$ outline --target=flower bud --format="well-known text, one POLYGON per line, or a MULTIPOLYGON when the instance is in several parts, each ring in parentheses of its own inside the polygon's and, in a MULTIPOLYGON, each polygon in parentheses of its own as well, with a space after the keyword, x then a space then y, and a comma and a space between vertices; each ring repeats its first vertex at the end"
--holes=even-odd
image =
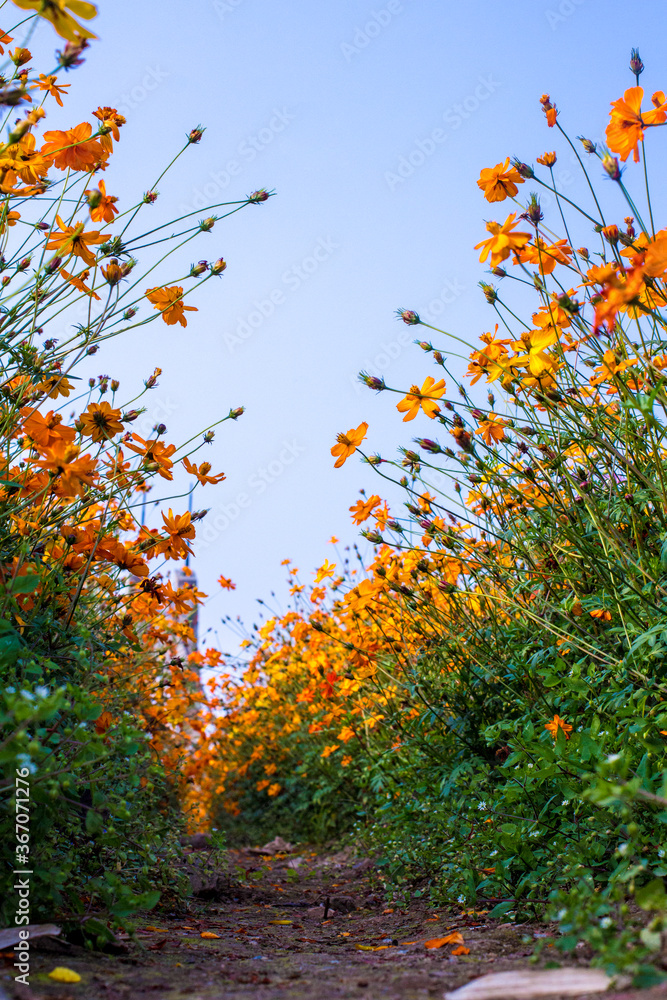
POLYGON ((166 425, 163 423, 159 423, 153 426, 153 432, 158 436, 164 435, 167 431, 166 425))
POLYGON ((441 446, 436 442, 430 439, 422 438, 424 439, 417 439, 416 442, 420 448, 432 454, 437 454, 442 452, 441 446))
POLYGON ((537 194, 531 194, 528 206, 523 216, 534 225, 537 226, 541 222, 544 217, 541 208, 537 194))
POLYGON ((11 276, 5 275, 2 279, 2 284, 5 288, 11 281, 11 276))
POLYGON ((210 232, 214 226, 216 221, 216 217, 209 217, 203 220, 200 220, 199 225, 200 231, 205 232, 210 232))
POLYGON ((143 202, 147 204, 154 204, 157 199, 159 192, 155 191, 147 191, 143 197, 143 202))
POLYGON ((484 413, 478 409, 476 408, 471 411, 471 416, 475 418, 475 419, 479 421, 484 419, 484 413))
POLYGON ((46 265, 44 270, 48 274, 52 274, 56 272, 61 266, 63 262, 63 258, 56 256, 49 261, 46 265))
POLYGON ((203 435, 203 439, 204 443, 212 443, 216 433, 212 430, 207 432, 203 435))
POLYGON ((383 378, 376 376, 372 376, 363 372, 359 374, 359 380, 364 383, 367 387, 379 392, 385 389, 386 385, 383 378))
POLYGON ((211 264, 210 267, 211 274, 217 276, 222 274, 227 268, 227 264, 223 258, 221 257, 211 264))
POLYGON ((479 284, 484 294, 486 299, 489 304, 494 304, 498 297, 495 288, 490 284, 484 282, 480 282, 479 284))
POLYGON ((619 181, 621 177, 622 173, 618 158, 606 152, 602 157, 602 165, 606 173, 612 180, 619 181))
POLYGON ((443 356, 440 351, 435 351, 434 354, 434 360, 439 364, 443 364, 444 358, 443 360, 443 356))
POLYGON ((632 48, 631 50, 630 65, 631 72, 635 75, 637 82, 640 75, 644 69, 644 65, 640 57, 638 49, 632 48))
POLYGON ((93 345, 87 349, 87 354, 89 355, 93 355, 97 353, 99 349, 99 345, 93 345))
POLYGON ((89 191, 87 199, 87 203, 90 209, 95 209, 100 205, 102 198, 102 194, 98 187, 89 191))
POLYGON ((137 409, 133 409, 122 414, 121 421, 124 423, 133 422, 139 416, 142 411, 137 409))
POLYGON ((92 389, 95 387, 96 381, 94 378, 89 378, 88 383, 90 388, 92 389))
POLYGON ((415 311, 409 310, 398 309, 396 315, 407 325, 418 325, 421 321, 419 315, 415 311))
POLYGON ((534 170, 527 164, 516 158, 512 158, 512 164, 523 179, 532 179, 534 176, 534 170))
POLYGON ((249 195, 247 199, 249 203, 258 204, 266 201, 269 197, 269 193, 264 189, 260 189, 253 192, 249 195))
POLYGON ((614 245, 618 243, 619 237, 619 229, 617 225, 613 224, 602 228, 602 233, 604 237, 610 245, 614 245))
POLYGON ((45 222, 40 222, 35 224, 35 228, 40 230, 41 231, 48 231, 50 228, 49 224, 45 222))
POLYGON ((194 144, 199 143, 203 136, 205 130, 203 126, 199 125, 191 130, 187 137, 189 143, 194 144))
POLYGON ((117 392, 120 384, 118 380, 114 379, 111 382, 111 389, 113 393, 117 392))
POLYGON ((489 403, 490 406, 493 407, 495 403, 495 396, 492 392, 488 392, 487 399, 489 403))
POLYGON ((433 346, 431 343, 424 341, 419 341, 415 340, 414 343, 421 348, 424 352, 429 352, 433 351, 433 346))
POLYGON ((235 420, 239 418, 245 412, 245 407, 241 406, 230 410, 229 415, 230 418, 235 420))
POLYGON ((495 266, 491 271, 494 275, 500 278, 504 278, 507 274, 506 270, 499 266, 495 266))
POLYGON ((82 39, 76 42, 67 42, 63 50, 56 50, 56 58, 58 65, 66 70, 80 66, 85 61, 81 56, 82 52, 88 47, 88 40, 82 39))
POLYGON ((123 320, 131 320, 136 314, 137 310, 130 306, 123 314, 123 320))
POLYGON ((197 277, 205 273, 208 269, 208 262, 204 260, 200 260, 196 265, 191 265, 190 274, 191 277, 197 277))
POLYGON ((582 144, 585 151, 589 154, 594 154, 597 148, 596 144, 592 141, 582 136, 577 137, 582 144))
POLYGON ((17 270, 21 271, 25 271, 29 267, 31 263, 31 257, 29 256, 22 259, 17 266, 17 270))

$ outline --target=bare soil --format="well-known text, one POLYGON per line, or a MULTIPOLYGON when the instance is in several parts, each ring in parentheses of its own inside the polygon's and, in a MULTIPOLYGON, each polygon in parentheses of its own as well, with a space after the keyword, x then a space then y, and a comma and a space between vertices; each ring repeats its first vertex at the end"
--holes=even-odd
MULTIPOLYGON (((350 849, 329 853, 300 847, 296 853, 264 856, 256 851, 191 851, 186 860, 194 895, 185 911, 169 915, 151 913, 137 921, 136 935, 119 940, 118 954, 95 953, 52 937, 32 942, 30 988, 12 982, 12 958, 5 953, 0 966, 0 1000, 3 988, 13 1000, 260 1000, 416 1000, 437 997, 486 973, 529 968, 536 944, 545 933, 544 925, 513 925, 488 920, 483 912, 435 910, 415 898, 403 907, 388 905, 381 875, 369 858, 356 858, 350 849), (75 984, 54 983, 47 974, 59 965, 78 972, 82 981, 75 984), (460 945, 456 941, 430 949, 424 943, 459 932, 469 953, 452 954, 460 945)), ((667 1000, 667 985, 645 991, 615 990, 596 995, 611 1000, 667 1000)), ((537 964, 543 965, 560 957, 547 947, 537 964)), ((584 953, 565 963, 587 965, 584 953)))

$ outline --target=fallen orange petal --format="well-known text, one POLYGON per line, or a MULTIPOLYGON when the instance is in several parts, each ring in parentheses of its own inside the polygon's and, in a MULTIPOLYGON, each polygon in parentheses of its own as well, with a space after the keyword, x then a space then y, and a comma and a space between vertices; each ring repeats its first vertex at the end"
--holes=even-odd
POLYGON ((220 937, 220 936, 213 932, 207 931, 203 931, 200 933, 200 937, 206 939, 216 939, 220 937))
POLYGON ((431 939, 424 942, 424 946, 428 949, 437 949, 448 944, 463 944, 463 938, 459 931, 444 937, 431 939))
POLYGON ((462 955, 466 955, 470 954, 470 949, 462 945, 461 945, 456 948, 452 950, 451 954, 454 956, 462 955))

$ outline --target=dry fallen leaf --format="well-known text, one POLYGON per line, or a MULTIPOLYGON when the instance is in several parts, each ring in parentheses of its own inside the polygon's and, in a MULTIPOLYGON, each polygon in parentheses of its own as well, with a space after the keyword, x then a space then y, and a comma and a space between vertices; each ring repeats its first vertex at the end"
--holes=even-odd
POLYGON ((601 969, 563 968, 559 969, 522 971, 498 973, 483 976, 454 991, 444 994, 444 1000, 505 1000, 509 996, 514 1000, 530 1000, 541 997, 554 996, 564 997, 604 991, 608 989, 612 981, 601 969))
POLYGON ((54 981, 62 983, 77 983, 81 981, 81 976, 71 969, 64 967, 56 967, 47 975, 54 981))
POLYGON ((358 950, 367 951, 374 951, 385 950, 390 946, 386 945, 382 945, 376 946, 359 944, 355 944, 355 948, 358 950))
POLYGON ((463 944, 464 939, 459 932, 455 932, 444 937, 431 939, 424 942, 424 946, 428 949, 437 949, 448 944, 463 944))
POLYGON ((28 939, 33 939, 44 936, 58 936, 61 932, 61 928, 53 924, 32 924, 20 928, 17 926, 0 930, 0 950, 17 944, 22 939, 19 930, 23 932, 28 932, 28 939))
POLYGON ((394 910, 393 908, 389 908, 382 911, 383 916, 384 915, 391 914, 395 911, 394 910))
POLYGON ((278 925, 288 925, 292 924, 292 921, 288 919, 276 919, 278 920, 273 920, 269 921, 269 924, 278 925))
POLYGON ((147 925, 144 930, 149 932, 168 933, 168 929, 164 928, 159 928, 155 926, 151 925, 147 925))
POLYGON ((220 936, 213 932, 209 931, 203 931, 200 933, 200 937, 206 939, 218 939, 220 936))

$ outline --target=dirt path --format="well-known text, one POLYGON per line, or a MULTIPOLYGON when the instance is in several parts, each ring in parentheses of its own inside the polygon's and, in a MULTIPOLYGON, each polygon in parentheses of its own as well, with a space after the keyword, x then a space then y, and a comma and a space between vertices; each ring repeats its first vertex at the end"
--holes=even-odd
MULTIPOLYGON (((164 917, 151 914, 139 922, 138 941, 123 941, 124 954, 94 954, 54 939, 43 939, 32 953, 31 989, 11 983, 11 959, 5 958, 0 981, 10 997, 22 1000, 205 1000, 224 997, 233 1000, 416 1000, 438 997, 482 974, 530 967, 529 958, 543 927, 527 925, 520 927, 487 921, 484 914, 433 910, 416 899, 404 908, 388 906, 380 873, 368 859, 355 860, 350 850, 327 855, 306 850, 269 857, 247 851, 231 851, 223 856, 209 851, 194 851, 188 859, 191 881, 198 894, 185 913, 164 917), (58 965, 80 973, 80 984, 54 984, 46 974, 58 965), (454 935, 451 943, 429 948, 424 943, 454 935)), ((648 991, 607 992, 603 997, 618 1000, 667 998, 667 988, 648 991)))

